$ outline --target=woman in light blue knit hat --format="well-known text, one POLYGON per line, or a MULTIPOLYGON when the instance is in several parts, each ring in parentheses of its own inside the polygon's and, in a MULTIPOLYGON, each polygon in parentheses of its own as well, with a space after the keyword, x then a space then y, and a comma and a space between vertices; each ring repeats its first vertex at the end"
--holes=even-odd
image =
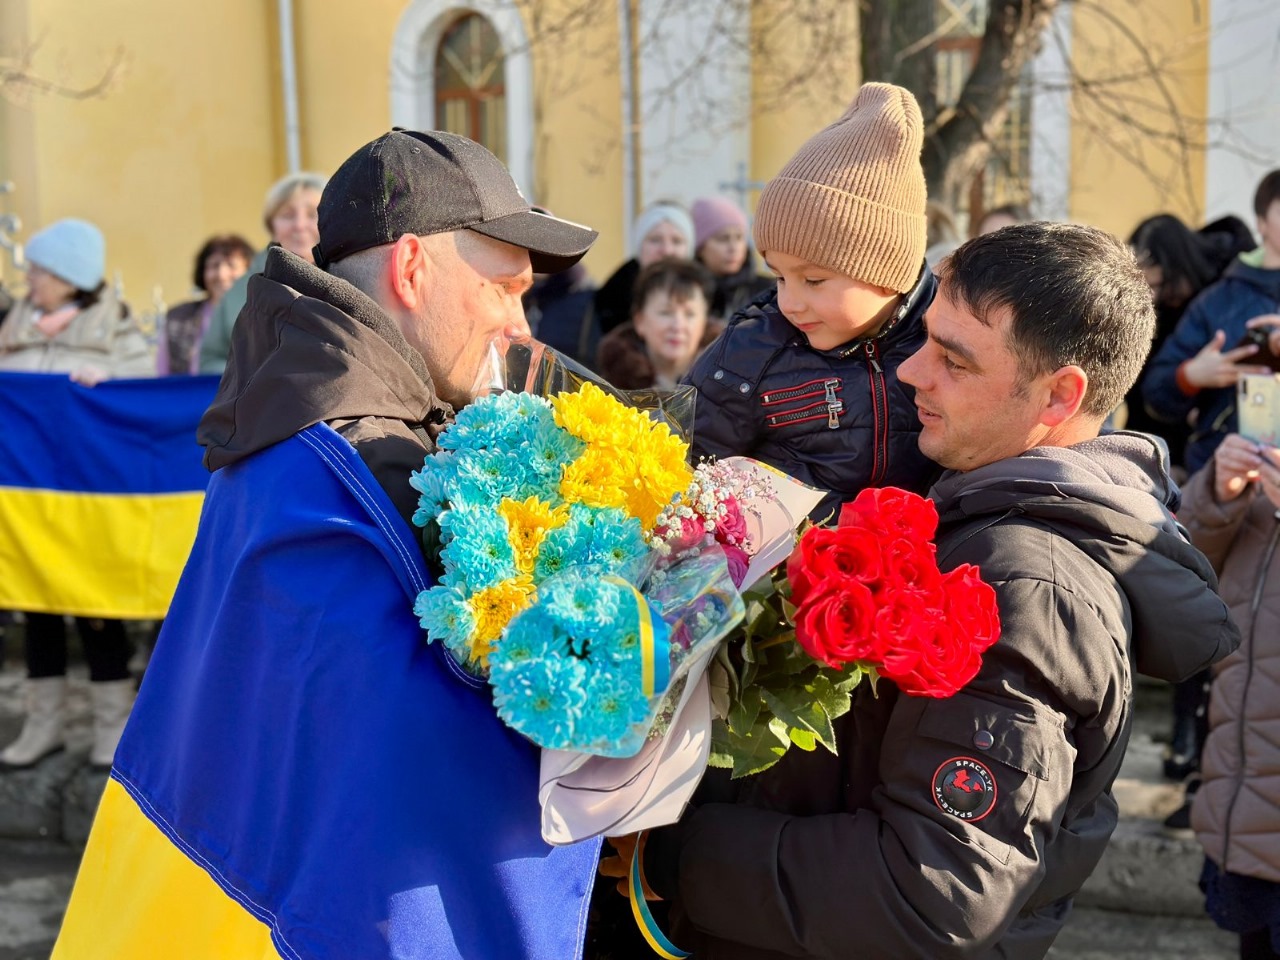
MULTIPOLYGON (((66 374, 88 387, 109 378, 153 376, 154 360, 146 340, 105 283, 105 246, 102 234, 91 222, 64 218, 32 236, 26 246, 28 294, 10 310, 0 328, 0 370, 66 374)), ((64 748, 67 648, 64 617, 57 614, 27 612, 25 648, 28 677, 25 690, 26 714, 20 736, 0 752, 0 769, 27 768, 64 748)), ((133 702, 134 686, 127 667, 131 649, 121 620, 75 618, 90 671, 90 691, 93 710, 93 742, 89 761, 100 768, 108 767, 133 702)))

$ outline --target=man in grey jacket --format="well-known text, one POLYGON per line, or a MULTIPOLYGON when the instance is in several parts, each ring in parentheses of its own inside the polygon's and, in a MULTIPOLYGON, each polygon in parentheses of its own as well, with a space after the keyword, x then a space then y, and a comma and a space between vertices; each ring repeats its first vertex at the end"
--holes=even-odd
POLYGON ((1178 503, 1163 444, 1144 434, 1100 434, 1102 423, 1136 378, 1151 342, 1155 318, 1146 285, 1128 249, 1101 231, 1066 224, 1027 223, 969 241, 941 265, 939 294, 926 316, 928 340, 898 371, 916 393, 922 452, 948 469, 930 493, 939 509, 938 558, 943 570, 973 562, 997 592, 1003 631, 976 678, 956 696, 941 700, 907 697, 883 681, 876 693, 860 687, 851 712, 837 722, 838 755, 792 751, 773 769, 728 791, 711 783, 679 824, 648 836, 643 863, 650 886, 673 901, 674 941, 703 960, 783 958, 1043 958, 1069 914, 1072 898, 1098 863, 1118 818, 1112 787, 1132 726, 1132 669, 1176 681, 1227 655, 1239 642, 1206 559, 1183 538, 1172 514, 1178 503))

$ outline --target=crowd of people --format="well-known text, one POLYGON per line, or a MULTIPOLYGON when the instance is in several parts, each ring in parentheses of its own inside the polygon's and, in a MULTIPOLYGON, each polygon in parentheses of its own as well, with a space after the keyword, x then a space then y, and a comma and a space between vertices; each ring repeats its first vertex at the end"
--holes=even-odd
MULTIPOLYGON (((987 210, 964 241, 953 217, 928 200, 920 160, 923 124, 911 94, 886 84, 865 84, 843 117, 810 139, 763 190, 753 219, 724 196, 654 203, 636 216, 626 261, 596 289, 578 261, 592 240, 541 209, 512 209, 509 225, 381 233, 343 210, 352 177, 291 174, 268 190, 262 216, 270 244, 260 251, 235 233, 210 236, 194 258, 195 299, 169 309, 153 348, 105 283, 105 240, 92 223, 62 219, 29 238, 27 291, 0 321, 0 369, 65 373, 87 387, 118 377, 225 374, 200 432, 210 470, 241 462, 318 422, 335 423, 404 517, 414 510, 407 473, 434 441, 432 429, 468 401, 469 357, 494 335, 533 335, 624 390, 696 389, 695 453, 751 456, 830 493, 814 516, 827 517, 866 487, 893 486, 932 495, 944 520, 938 554, 949 563, 975 562, 998 585, 1005 638, 964 693, 932 705, 889 694, 860 698, 838 729, 841 755, 795 755, 744 784, 709 775, 680 823, 652 831, 631 847, 677 938, 703 957, 943 956, 956 947, 1020 957, 1043 957, 1117 822, 1109 791, 1130 734, 1131 666, 1177 684, 1166 776, 1188 782, 1188 803, 1169 823, 1189 822, 1206 848, 1204 888, 1211 917, 1241 937, 1242 957, 1280 957, 1280 783, 1271 685, 1280 659, 1280 451, 1240 435, 1236 390, 1243 375, 1271 373, 1280 354, 1280 169, 1262 178, 1253 202, 1257 233, 1236 217, 1194 229, 1168 213, 1141 222, 1124 243, 1087 227, 1037 221, 1016 205, 987 210), (327 310, 349 317, 351 343, 389 382, 414 385, 384 400, 400 414, 371 416, 345 373, 334 371, 350 409, 316 408, 309 422, 244 426, 298 385, 261 379, 280 360, 266 345, 289 290, 318 303, 303 356, 323 366, 327 310), (936 777, 959 751, 1000 782, 1000 802, 976 817, 956 815, 936 777), (444 277, 450 269, 501 287, 499 306, 482 307, 444 277), (454 317, 484 314, 484 322, 453 330, 454 317), (541 218, 561 230, 531 230, 520 217, 541 218)), ((27 769, 64 746, 66 623, 59 615, 26 613, 27 716, 20 735, 0 753, 5 770, 27 769)), ((89 665, 94 707, 93 763, 109 768, 135 693, 121 621, 75 618, 89 665)), ((588 957, 630 956, 629 909, 603 882, 595 890, 588 957)), ((444 140, 460 170, 492 160, 444 140)))

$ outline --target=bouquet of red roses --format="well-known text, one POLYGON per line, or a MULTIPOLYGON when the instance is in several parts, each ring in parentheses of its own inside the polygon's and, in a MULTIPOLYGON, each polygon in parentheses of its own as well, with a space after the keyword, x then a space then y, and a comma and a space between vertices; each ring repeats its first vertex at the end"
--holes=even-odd
POLYGON ((939 521, 932 501, 896 488, 867 489, 842 509, 836 528, 806 528, 784 570, 748 591, 746 626, 719 651, 712 673, 714 721, 711 764, 733 768, 735 777, 757 773, 775 764, 792 744, 808 751, 820 744, 835 753, 834 720, 849 710, 851 694, 859 682, 887 678, 910 696, 950 697, 978 673, 982 653, 998 640, 1000 627, 994 590, 979 577, 977 568, 966 564, 944 574, 938 568, 933 538, 939 521))

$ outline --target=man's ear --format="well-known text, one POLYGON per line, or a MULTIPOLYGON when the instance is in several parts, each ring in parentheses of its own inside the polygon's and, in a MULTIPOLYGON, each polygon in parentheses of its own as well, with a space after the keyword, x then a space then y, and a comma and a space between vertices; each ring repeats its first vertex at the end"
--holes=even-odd
POLYGON ((1046 401, 1038 422, 1048 427, 1057 427, 1072 419, 1082 408, 1088 388, 1088 376, 1082 368, 1076 365, 1066 365, 1050 375, 1046 383, 1047 390, 1046 401))
POLYGON ((388 283, 392 295, 406 310, 415 310, 422 303, 431 284, 434 268, 422 239, 413 234, 404 234, 393 243, 387 269, 389 270, 388 283))

